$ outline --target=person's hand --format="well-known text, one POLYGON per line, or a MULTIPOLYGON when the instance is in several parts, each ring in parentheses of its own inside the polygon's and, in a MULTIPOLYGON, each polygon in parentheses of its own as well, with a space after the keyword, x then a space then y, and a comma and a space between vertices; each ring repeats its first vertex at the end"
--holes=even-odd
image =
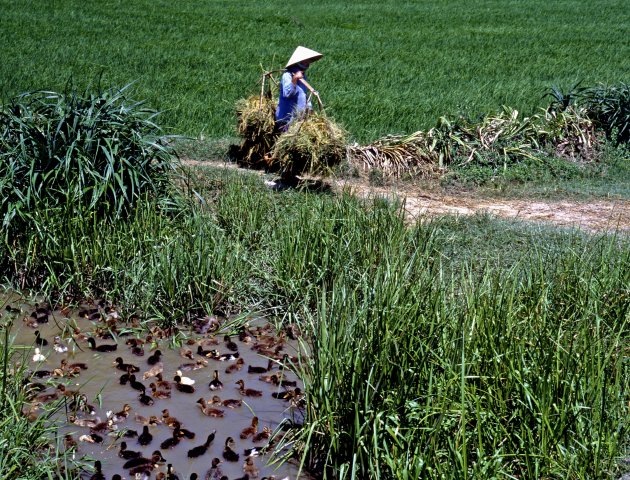
POLYGON ((293 74, 292 81, 294 85, 297 85, 297 82, 304 77, 304 75, 302 71, 298 71, 293 74))

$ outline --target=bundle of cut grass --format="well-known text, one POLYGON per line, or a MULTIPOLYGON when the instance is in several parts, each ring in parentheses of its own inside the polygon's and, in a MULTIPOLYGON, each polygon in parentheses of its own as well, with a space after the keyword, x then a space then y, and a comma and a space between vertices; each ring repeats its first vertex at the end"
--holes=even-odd
POLYGON ((236 110, 238 121, 238 133, 242 140, 239 155, 239 162, 251 167, 259 167, 265 164, 264 159, 266 154, 271 151, 276 137, 275 126, 275 102, 268 96, 252 96, 248 98, 239 100, 236 105, 236 110))
POLYGON ((272 153, 272 164, 278 164, 282 173, 286 175, 292 175, 309 174, 326 176, 330 173, 332 168, 342 162, 346 156, 346 133, 341 127, 322 113, 311 113, 306 119, 292 123, 288 131, 278 137, 272 153))

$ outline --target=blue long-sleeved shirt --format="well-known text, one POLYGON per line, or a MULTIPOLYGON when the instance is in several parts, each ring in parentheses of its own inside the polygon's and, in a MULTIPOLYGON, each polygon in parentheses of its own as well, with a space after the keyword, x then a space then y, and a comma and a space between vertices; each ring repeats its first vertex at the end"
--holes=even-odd
MULTIPOLYGON (((307 92, 306 88, 299 80, 296 86, 292 82, 292 77, 294 70, 291 68, 284 72, 281 78, 279 100, 275 116, 276 121, 279 126, 287 125, 291 121, 294 114, 304 111, 307 107, 312 108, 309 101, 307 105, 307 92)), ((303 76, 306 80, 306 75, 303 76)))

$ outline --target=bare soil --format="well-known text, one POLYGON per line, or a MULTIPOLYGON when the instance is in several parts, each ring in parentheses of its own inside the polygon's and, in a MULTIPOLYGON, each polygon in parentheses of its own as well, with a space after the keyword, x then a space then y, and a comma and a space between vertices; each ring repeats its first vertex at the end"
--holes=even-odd
MULTIPOLYGON (((479 213, 487 213, 501 218, 535 222, 569 228, 578 228, 592 233, 617 231, 630 234, 630 201, 621 199, 598 199, 586 201, 526 199, 499 199, 480 196, 472 192, 448 193, 438 189, 427 190, 411 185, 376 187, 361 179, 326 179, 333 191, 340 192, 345 191, 363 198, 381 197, 403 201, 407 217, 412 222, 443 215, 471 215, 479 213)), ((208 166, 232 169, 263 175, 263 173, 240 168, 233 163, 187 160, 183 163, 190 166, 208 166)))

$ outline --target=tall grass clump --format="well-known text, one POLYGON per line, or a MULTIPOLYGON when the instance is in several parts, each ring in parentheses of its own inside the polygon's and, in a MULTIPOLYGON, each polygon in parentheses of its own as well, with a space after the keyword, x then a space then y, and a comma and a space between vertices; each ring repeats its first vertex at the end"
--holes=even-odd
POLYGON ((612 139, 615 143, 630 143, 630 84, 622 83, 615 85, 600 85, 585 89, 581 94, 581 100, 585 105, 596 124, 605 131, 608 137, 612 139))
MULTIPOLYGON (((319 273, 318 288, 310 291, 318 306, 301 311, 312 357, 304 367, 307 406, 305 427, 292 440, 301 451, 304 464, 326 478, 608 478, 618 471, 617 462, 625 450, 630 427, 627 405, 630 381, 627 358, 630 272, 626 269, 630 256, 626 240, 606 239, 585 242, 576 237, 568 248, 560 250, 534 246, 534 255, 522 257, 506 270, 465 261, 454 271, 435 257, 441 249, 436 228, 419 227, 406 234, 387 237, 382 229, 363 238, 370 251, 380 242, 384 256, 375 256, 372 264, 357 262, 360 252, 343 262, 335 249, 352 242, 343 225, 336 224, 335 236, 323 235, 315 260, 294 255, 295 263, 319 273)), ((391 222, 389 232, 398 231, 391 222)))
POLYGON ((153 120, 158 113, 127 97, 128 86, 121 89, 114 88, 80 92, 74 89, 61 93, 39 91, 21 94, 0 109, 0 214, 6 241, 21 235, 28 236, 35 232, 41 235, 46 229, 47 219, 52 216, 68 220, 79 217, 107 220, 124 216, 146 195, 162 200, 168 198, 173 161, 168 146, 168 140, 153 120))

